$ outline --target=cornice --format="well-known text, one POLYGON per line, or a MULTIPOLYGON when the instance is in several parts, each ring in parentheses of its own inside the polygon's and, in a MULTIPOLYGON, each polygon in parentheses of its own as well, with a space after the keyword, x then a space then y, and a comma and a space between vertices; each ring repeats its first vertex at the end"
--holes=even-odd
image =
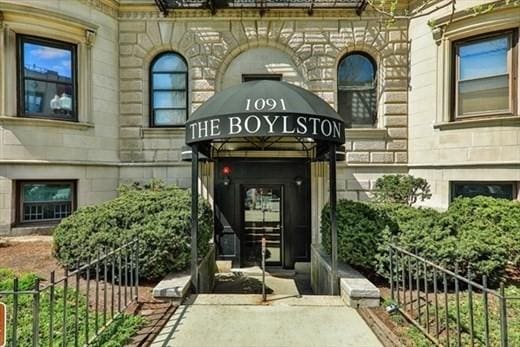
POLYGON ((80 2, 89 6, 113 18, 117 18, 118 17, 119 9, 120 5, 119 0, 79 0, 80 2))
POLYGON ((264 20, 281 19, 295 19, 314 20, 333 19, 346 20, 354 18, 365 20, 369 20, 374 18, 378 18, 374 11, 367 10, 360 16, 357 15, 355 9, 314 9, 313 15, 309 15, 307 8, 279 9, 270 9, 261 17, 258 9, 219 9, 213 16, 209 9, 179 9, 170 11, 166 18, 155 5, 145 4, 121 4, 119 7, 119 19, 168 19, 173 20, 195 18, 204 18, 209 20, 230 19, 236 19, 238 18, 264 20))
POLYGON ((515 24, 520 24, 520 5, 517 1, 503 0, 497 0, 482 4, 483 8, 480 13, 476 10, 477 6, 473 6, 462 9, 458 9, 452 14, 444 15, 430 20, 429 24, 431 27, 433 37, 438 45, 443 37, 448 34, 452 35, 461 30, 463 31, 468 30, 468 26, 478 27, 483 25, 487 22, 494 22, 498 25, 508 22, 515 24))
POLYGON ((52 11, 46 9, 33 7, 31 6, 16 4, 0 1, 0 6, 3 20, 8 21, 10 15, 22 16, 26 18, 32 17, 33 18, 39 18, 47 20, 51 19, 56 22, 69 26, 74 26, 83 30, 89 30, 95 32, 99 26, 93 23, 76 18, 69 15, 52 11))

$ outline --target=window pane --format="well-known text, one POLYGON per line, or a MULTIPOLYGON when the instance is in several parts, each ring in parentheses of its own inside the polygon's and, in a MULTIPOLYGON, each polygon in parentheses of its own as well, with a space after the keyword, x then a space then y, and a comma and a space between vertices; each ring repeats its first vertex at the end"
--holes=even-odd
POLYGON ((160 108, 186 108, 186 92, 181 92, 165 91, 157 92, 157 91, 153 93, 154 101, 153 99, 155 109, 160 108))
POLYGON ((505 184, 499 183, 488 183, 490 184, 482 183, 455 183, 453 186, 453 197, 464 197, 487 196, 498 198, 511 200, 514 198, 513 185, 509 183, 505 184))
POLYGON ((186 72, 187 68, 185 62, 178 54, 172 53, 163 55, 157 60, 155 62, 152 68, 152 72, 170 72, 175 71, 182 72, 186 72))
POLYGON ((159 74, 153 74, 153 89, 186 89, 186 74, 170 74, 163 73, 159 74))
POLYGON ((345 120, 347 127, 370 127, 374 125, 376 112, 376 94, 375 90, 347 91, 338 90, 339 103, 338 108, 340 114, 345 120))
POLYGON ((38 202, 61 201, 72 201, 72 188, 71 184, 63 183, 52 184, 42 183, 28 183, 23 185, 23 202, 38 202))
POLYGON ((42 44, 24 42, 23 45, 24 68, 26 77, 36 77, 48 80, 71 81, 72 75, 72 54, 71 50, 53 47, 42 44))
POLYGON ((365 56, 358 54, 352 54, 343 59, 340 64, 338 71, 338 77, 339 85, 350 86, 369 86, 373 85, 375 77, 375 68, 372 62, 365 56))
POLYGON ((57 118, 72 117, 73 111, 73 92, 72 85, 32 80, 25 80, 25 113, 34 113, 49 116, 55 115, 57 118))
POLYGON ((509 108, 509 76, 507 75, 493 77, 481 78, 467 81, 459 82, 459 114, 462 115, 470 113, 497 111, 507 111, 509 108))
POLYGON ((508 74, 507 56, 509 48, 509 36, 501 36, 475 42, 468 42, 459 46, 460 71, 459 80, 465 80, 499 75, 508 74))
POLYGON ((186 118, 186 110, 157 110, 154 112, 155 116, 155 125, 184 125, 186 118))
POLYGON ((346 127, 373 127, 375 124, 377 110, 376 75, 376 66, 370 58, 362 54, 350 54, 341 61, 338 68, 338 111, 344 120, 346 127))

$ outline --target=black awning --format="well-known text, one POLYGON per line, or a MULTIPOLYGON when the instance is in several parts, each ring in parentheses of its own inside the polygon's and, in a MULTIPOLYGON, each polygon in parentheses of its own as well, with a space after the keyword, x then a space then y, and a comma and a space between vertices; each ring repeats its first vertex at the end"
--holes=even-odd
POLYGON ((283 82, 266 80, 260 80, 243 83, 220 92, 213 96, 197 109, 186 123, 186 143, 190 145, 197 143, 222 139, 273 138, 291 138, 310 139, 318 143, 330 143, 343 144, 345 140, 344 122, 332 107, 322 99, 311 92, 297 86, 283 82))

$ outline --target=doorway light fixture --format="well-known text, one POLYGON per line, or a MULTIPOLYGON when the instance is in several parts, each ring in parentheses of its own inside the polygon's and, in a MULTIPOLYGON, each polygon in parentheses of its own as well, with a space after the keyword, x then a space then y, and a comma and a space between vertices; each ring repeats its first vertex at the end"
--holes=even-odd
POLYGON ((224 187, 225 185, 226 187, 230 185, 231 181, 232 180, 228 177, 230 176, 225 176, 223 180, 224 187))
POLYGON ((296 185, 296 186, 301 187, 303 183, 303 178, 299 176, 298 176, 296 177, 295 177, 294 181, 296 185))

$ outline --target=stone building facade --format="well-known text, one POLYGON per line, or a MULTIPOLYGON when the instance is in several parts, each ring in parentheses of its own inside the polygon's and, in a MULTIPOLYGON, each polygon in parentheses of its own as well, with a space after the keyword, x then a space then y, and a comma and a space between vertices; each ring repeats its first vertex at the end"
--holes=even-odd
MULTIPOLYGON (((24 207, 18 182, 60 180, 75 182, 73 208, 101 202, 116 197, 119 184, 160 179, 186 188, 190 181, 190 164, 180 160, 185 139, 183 127, 153 127, 150 121, 150 64, 160 53, 175 52, 185 59, 188 69, 188 115, 217 92, 241 82, 242 74, 275 74, 320 96, 334 108, 338 107, 338 64, 350 52, 362 52, 370 56, 376 64, 377 120, 374 127, 346 129, 345 159, 338 164, 337 179, 338 198, 368 200, 376 179, 385 174, 408 173, 427 178, 432 186, 433 198, 426 204, 443 209, 449 204, 452 181, 502 181, 511 183, 517 199, 520 176, 520 138, 517 93, 512 114, 502 117, 489 117, 453 123, 449 115, 450 63, 451 45, 454 40, 500 29, 514 30, 517 41, 520 24, 520 8, 497 1, 497 10, 474 17, 468 15, 467 8, 490 1, 481 0, 458 2, 454 17, 447 7, 415 19, 400 19, 390 22, 368 6, 360 15, 354 9, 316 8, 311 16, 306 9, 271 9, 261 14, 257 9, 222 9, 213 14, 207 9, 178 9, 164 16, 152 0, 0 0, 0 234, 16 234, 48 229, 48 223, 22 223, 18 217, 24 207), (20 34, 71 42, 77 49, 77 121, 21 117, 18 106, 17 38, 20 34)), ((313 173, 325 188, 325 167, 314 166, 313 173)), ((400 6, 413 8, 415 2, 401 1, 400 6)), ((515 89, 520 90, 517 74, 515 89)))

